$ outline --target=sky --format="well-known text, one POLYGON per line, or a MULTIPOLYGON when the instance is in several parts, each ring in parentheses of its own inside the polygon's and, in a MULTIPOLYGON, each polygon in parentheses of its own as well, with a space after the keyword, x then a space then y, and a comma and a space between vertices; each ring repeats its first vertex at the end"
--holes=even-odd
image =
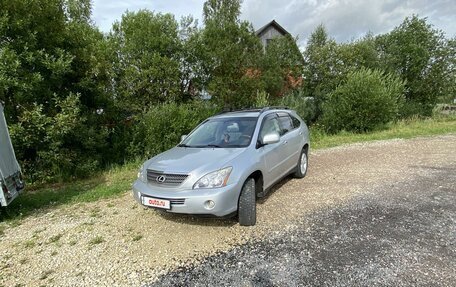
MULTIPOLYGON (((416 13, 420 17, 427 17, 429 22, 436 28, 444 31, 447 37, 456 37, 456 0, 287 0, 243 0, 241 19, 250 21, 256 30, 274 19, 283 27, 295 37, 298 37, 298 43, 303 45, 316 26, 323 24, 331 37, 335 38, 339 42, 344 42, 359 38, 371 31, 374 35, 388 32, 401 23, 406 17, 416 13)), ((121 15, 127 10, 134 11, 141 9, 147 9, 157 12, 174 14, 177 20, 186 15, 192 15, 198 19, 202 19, 203 0, 124 0, 120 1, 112 0, 93 0, 93 18, 96 24, 102 31, 107 32, 111 29, 113 22, 121 19, 121 15)))

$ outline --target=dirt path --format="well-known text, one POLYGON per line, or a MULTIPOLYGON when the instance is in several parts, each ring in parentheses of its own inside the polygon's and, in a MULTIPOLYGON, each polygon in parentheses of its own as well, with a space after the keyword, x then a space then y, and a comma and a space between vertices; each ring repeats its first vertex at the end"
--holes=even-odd
POLYGON ((313 152, 310 158, 310 171, 304 180, 285 179, 269 197, 258 204, 258 224, 254 227, 241 227, 233 220, 207 220, 162 213, 141 207, 134 202, 129 193, 120 198, 81 205, 63 207, 27 218, 18 226, 6 229, 1 237, 0 254, 0 285, 13 286, 20 284, 24 286, 136 286, 153 281, 160 275, 175 267, 221 251, 229 250, 252 239, 261 239, 267 236, 295 228, 304 218, 312 213, 325 208, 336 208, 355 197, 359 197, 375 188, 411 180, 417 176, 426 176, 436 168, 456 163, 456 134, 440 137, 385 141, 351 145, 313 152))
POLYGON ((428 166, 416 166, 417 169, 430 169, 427 174, 415 175, 412 179, 370 188, 339 206, 328 206, 301 218, 298 226, 290 230, 279 230, 279 233, 235 247, 227 252, 209 256, 199 263, 169 272, 149 286, 207 286, 208 282, 218 286, 403 286, 456 286, 456 274, 454 270, 454 260, 456 256, 456 162, 448 165, 440 167, 428 166))

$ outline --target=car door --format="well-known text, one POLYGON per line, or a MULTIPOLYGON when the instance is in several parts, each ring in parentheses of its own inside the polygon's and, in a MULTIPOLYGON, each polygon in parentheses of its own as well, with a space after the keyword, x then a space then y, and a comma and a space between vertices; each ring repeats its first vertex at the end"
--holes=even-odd
MULTIPOLYGON (((264 175, 263 173, 264 187, 266 189, 282 176, 286 169, 286 162, 284 159, 284 151, 285 147, 282 138, 278 143, 266 145, 261 147, 259 151, 262 155, 262 159, 264 167, 264 175)), ((278 118, 276 114, 271 114, 264 118, 261 126, 259 136, 260 141, 263 137, 263 136, 271 132, 276 132, 280 135, 282 132, 280 128, 280 124, 278 118)))
POLYGON ((295 128, 293 124, 292 119, 288 113, 278 113, 278 117, 280 125, 282 132, 281 138, 283 139, 284 151, 283 157, 286 162, 285 165, 285 169, 284 174, 295 168, 298 162, 299 157, 301 149, 300 145, 300 141, 301 143, 299 132, 300 134, 299 128, 295 128))

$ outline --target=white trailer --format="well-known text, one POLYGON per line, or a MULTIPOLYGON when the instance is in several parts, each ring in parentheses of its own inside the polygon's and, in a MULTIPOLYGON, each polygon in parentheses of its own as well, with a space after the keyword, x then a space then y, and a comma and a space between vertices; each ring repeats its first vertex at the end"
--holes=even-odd
POLYGON ((4 207, 11 203, 19 194, 23 190, 24 186, 21 169, 17 161, 9 134, 4 113, 3 105, 0 101, 0 183, 1 187, 0 194, 0 206, 4 207))

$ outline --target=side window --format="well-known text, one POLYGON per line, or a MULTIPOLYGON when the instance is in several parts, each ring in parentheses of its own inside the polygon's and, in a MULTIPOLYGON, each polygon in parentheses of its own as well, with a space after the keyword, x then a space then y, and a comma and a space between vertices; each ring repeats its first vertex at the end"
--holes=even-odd
POLYGON ((275 132, 279 133, 280 136, 281 132, 281 131, 279 123, 277 118, 275 117, 271 117, 273 118, 267 118, 263 124, 260 133, 260 139, 262 139, 264 135, 269 134, 267 133, 275 132))
POLYGON ((293 125, 294 128, 298 128, 299 127, 301 123, 300 122, 296 117, 291 116, 292 121, 293 125))
POLYGON ((282 129, 282 135, 285 134, 293 129, 292 121, 291 120, 289 116, 280 116, 279 119, 282 129))

